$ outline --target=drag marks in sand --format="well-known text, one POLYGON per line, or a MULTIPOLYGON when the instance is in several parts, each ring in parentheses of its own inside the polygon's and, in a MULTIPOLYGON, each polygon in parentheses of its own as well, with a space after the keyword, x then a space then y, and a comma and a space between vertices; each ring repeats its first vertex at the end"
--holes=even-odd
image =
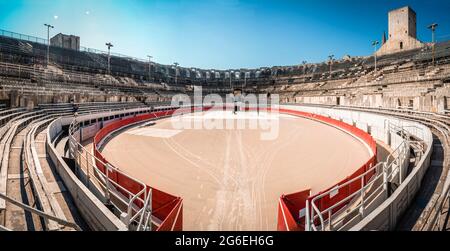
POLYGON ((128 134, 138 136, 142 136, 158 138, 171 138, 183 131, 181 130, 166 129, 156 128, 151 128, 146 127, 142 128, 139 128, 128 131, 125 133, 128 134))
POLYGON ((185 230, 276 230, 277 202, 281 194, 299 191, 308 187, 319 190, 341 178, 342 174, 348 173, 365 161, 366 150, 360 142, 339 130, 314 121, 290 116, 281 115, 282 128, 279 140, 263 141, 259 139, 260 130, 219 129, 213 130, 201 130, 187 129, 179 131, 173 129, 170 119, 158 120, 154 126, 136 127, 128 130, 112 139, 105 147, 106 156, 119 166, 128 167, 132 175, 140 177, 147 183, 183 198, 183 226, 185 230), (124 147, 130 151, 125 154, 118 155, 124 147), (344 147, 335 146, 351 147, 352 151, 343 151, 344 147), (328 153, 326 157, 320 157, 324 152, 328 153))

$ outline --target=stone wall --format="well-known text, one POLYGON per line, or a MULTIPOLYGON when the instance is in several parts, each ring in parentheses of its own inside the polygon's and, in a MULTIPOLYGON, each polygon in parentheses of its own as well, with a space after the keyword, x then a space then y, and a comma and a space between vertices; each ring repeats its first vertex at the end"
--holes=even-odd
POLYGON ((446 109, 448 112, 450 105, 450 87, 446 87, 442 87, 428 93, 424 93, 420 91, 415 92, 415 91, 408 88, 403 88, 399 87, 394 91, 383 93, 362 93, 354 95, 318 96, 308 96, 307 94, 302 96, 296 96, 294 99, 296 103, 311 104, 337 105, 354 106, 378 107, 391 108, 406 108, 418 111, 435 112, 443 113, 446 109))
POLYGON ((11 107, 26 107, 31 109, 35 107, 39 104, 64 103, 69 103, 73 102, 76 103, 99 102, 134 102, 138 101, 135 97, 122 95, 96 95, 74 94, 48 94, 44 95, 38 94, 25 94, 18 91, 0 91, 0 103, 4 103, 11 107))

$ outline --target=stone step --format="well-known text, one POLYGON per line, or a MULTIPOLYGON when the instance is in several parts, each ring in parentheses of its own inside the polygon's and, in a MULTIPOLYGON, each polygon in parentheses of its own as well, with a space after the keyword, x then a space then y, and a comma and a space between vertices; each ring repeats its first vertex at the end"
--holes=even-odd
POLYGON ((28 174, 24 174, 26 173, 22 174, 8 174, 8 179, 11 180, 21 179, 25 179, 29 177, 28 174))

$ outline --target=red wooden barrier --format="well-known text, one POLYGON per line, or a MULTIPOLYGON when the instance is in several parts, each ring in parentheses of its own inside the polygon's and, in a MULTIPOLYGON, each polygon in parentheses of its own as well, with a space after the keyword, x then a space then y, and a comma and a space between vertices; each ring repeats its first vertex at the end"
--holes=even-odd
POLYGON ((305 221, 305 217, 300 217, 299 212, 306 207, 306 201, 310 195, 311 190, 308 190, 297 193, 288 195, 284 195, 280 198, 278 208, 278 231, 301 231, 304 227, 305 221))
MULTIPOLYGON (((334 126, 343 130, 346 132, 351 134, 365 142, 369 147, 373 154, 369 160, 361 167, 348 177, 327 189, 314 195, 307 197, 304 196, 304 192, 300 192, 296 200, 289 200, 289 197, 283 195, 280 199, 278 223, 278 230, 283 231, 304 231, 304 217, 299 217, 299 212, 306 207, 306 200, 311 201, 315 198, 331 190, 336 186, 345 184, 354 178, 366 172, 376 164, 377 149, 375 140, 367 133, 360 129, 340 121, 319 115, 304 112, 285 109, 279 109, 279 113, 283 113, 308 118, 334 126), (290 204, 290 209, 288 210, 291 215, 286 217, 289 221, 283 221, 279 218, 281 214, 280 210, 286 212, 283 208, 290 204), (295 219, 296 226, 293 226, 292 219, 295 219)), ((316 201, 316 204, 320 211, 323 211, 335 205, 350 195, 361 189, 363 185, 367 184, 371 178, 375 173, 375 170, 365 175, 363 184, 359 179, 339 189, 336 194, 331 198, 329 194, 316 201)), ((333 209, 331 213, 334 213, 346 206, 349 201, 333 209)), ((328 216, 324 216, 325 220, 328 216)))
MULTIPOLYGON (((351 179, 363 173, 376 164, 376 144, 372 137, 360 129, 339 121, 326 117, 304 112, 285 109, 280 109, 279 112, 308 118, 331 125, 335 126, 347 132, 364 141, 370 148, 374 154, 367 162, 354 173, 344 180, 324 191, 310 197, 310 190, 305 191, 289 195, 284 195, 280 198, 278 208, 278 230, 283 231, 304 231, 305 217, 300 217, 299 212, 306 207, 306 200, 310 201, 314 198, 330 190, 337 185, 346 183, 351 179)), ((173 230, 178 231, 182 230, 182 199, 153 188, 152 187, 153 212, 156 218, 163 220, 157 231, 169 231, 173 230)), ((107 164, 108 162, 97 149, 97 144, 109 134, 114 131, 128 125, 153 118, 157 118, 172 115, 176 110, 170 110, 141 115, 115 122, 110 124, 98 132, 94 138, 94 153, 97 158, 107 164)), ((362 184, 358 181, 350 184, 340 189, 334 197, 326 196, 320 199, 317 204, 320 210, 325 210, 361 188, 362 184)), ((136 193, 143 189, 142 184, 117 171, 113 170, 108 176, 113 180, 131 192, 136 193)), ((104 165, 98 161, 96 161, 97 166, 102 173, 107 173, 104 165)), ((376 173, 374 172, 366 176, 365 183, 376 173)), ((346 205, 345 204, 334 210, 334 212, 346 205)), ((186 112, 192 111, 192 109, 182 110, 186 112)), ((205 111, 211 108, 204 108, 205 111)), ((151 189, 148 185, 146 189, 151 189)))
MULTIPOLYGON (((162 221, 161 225, 157 229, 157 231, 182 231, 182 199, 146 185, 145 187, 139 182, 120 172, 115 169, 111 169, 108 173, 109 178, 131 193, 136 194, 146 188, 148 192, 152 188, 152 205, 153 215, 162 221)), ((171 115, 176 111, 175 110, 163 111, 140 115, 111 123, 99 131, 94 138, 94 155, 101 161, 95 161, 98 168, 102 173, 106 174, 106 168, 103 163, 107 164, 109 163, 102 155, 98 149, 98 145, 106 136, 115 131, 128 125, 154 118, 158 118, 171 115)), ((116 187, 119 191, 125 195, 129 195, 122 188, 116 187)), ((142 207, 142 202, 138 201, 137 200, 136 205, 142 207)))

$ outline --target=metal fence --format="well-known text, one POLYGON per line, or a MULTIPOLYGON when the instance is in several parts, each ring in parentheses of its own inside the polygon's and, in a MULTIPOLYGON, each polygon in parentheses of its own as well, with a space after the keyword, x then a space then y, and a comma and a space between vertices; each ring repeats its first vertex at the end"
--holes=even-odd
MULTIPOLYGON (((4 37, 12 38, 30 42, 41 44, 48 45, 48 40, 46 39, 28 35, 18 33, 0 29, 0 35, 4 37)), ((110 55, 113 56, 126 59, 138 61, 145 63, 149 62, 146 60, 133 57, 118 53, 115 53, 111 52, 110 55)), ((108 52, 96 49, 80 46, 80 51, 85 52, 107 55, 109 53, 108 52)), ((58 47, 60 46, 50 45, 53 47, 58 47)), ((68 48, 64 48, 70 50, 72 50, 68 48)))
POLYGON ((47 39, 40 38, 32 36, 22 34, 4 30, 0 29, 0 35, 6 37, 23 40, 26 41, 43 44, 47 45, 48 41, 47 39))
POLYGON ((421 129, 416 127, 411 127, 405 128, 394 125, 389 125, 389 130, 391 134, 399 136, 403 139, 396 149, 388 155, 386 159, 358 176, 345 182, 314 198, 310 201, 306 201, 305 216, 305 231, 321 231, 348 230, 355 224, 372 212, 395 191, 395 188, 401 185, 405 179, 406 175, 406 171, 410 160, 410 147, 413 146, 418 149, 419 154, 424 152, 423 142, 419 141, 411 140, 411 135, 423 135, 423 132, 419 133, 421 129), (320 201, 322 198, 335 196, 340 190, 353 185, 360 182, 361 188, 352 193, 330 207, 323 210, 320 209, 320 201))
MULTIPOLYGON (((104 162, 96 157, 80 143, 81 140, 76 138, 79 134, 81 129, 80 123, 74 120, 69 129, 69 149, 70 157, 75 160, 75 164, 84 177, 79 179, 91 190, 95 190, 97 185, 103 193, 104 197, 100 199, 107 203, 112 205, 119 213, 121 220, 127 225, 129 229, 140 230, 152 230, 151 208, 152 204, 151 200, 152 194, 152 190, 147 190, 147 186, 143 183, 131 177, 109 164, 104 162), (137 193, 133 193, 116 182, 110 176, 110 172, 113 170, 142 185, 143 189, 137 193), (96 163, 100 163, 107 167, 104 174, 97 166, 96 163)), ((93 193, 98 195, 98 191, 93 193)))

